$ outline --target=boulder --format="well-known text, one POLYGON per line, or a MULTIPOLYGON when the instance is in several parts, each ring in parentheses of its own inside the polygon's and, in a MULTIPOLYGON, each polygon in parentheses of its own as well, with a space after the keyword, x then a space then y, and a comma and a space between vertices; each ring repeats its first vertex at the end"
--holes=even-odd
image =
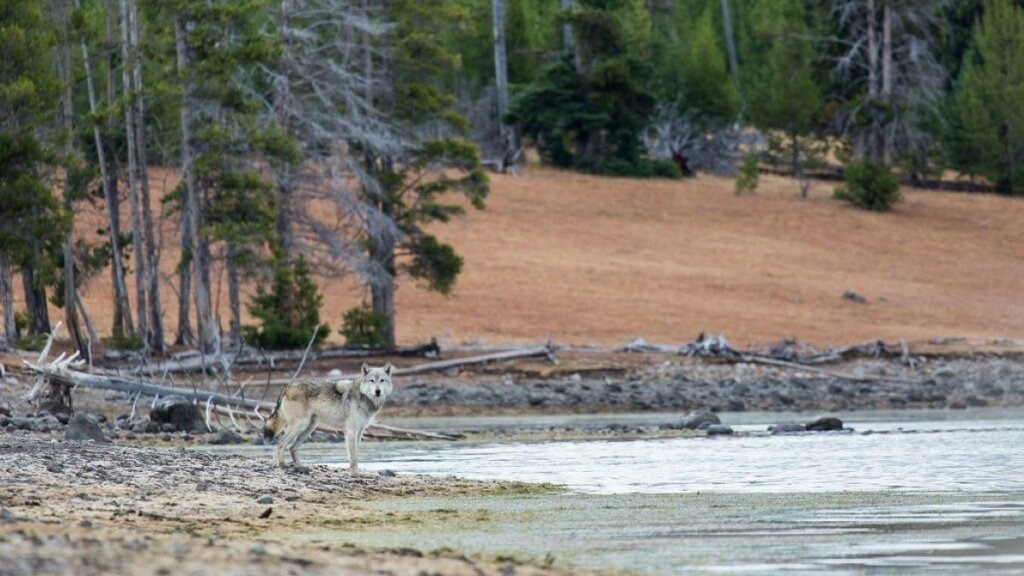
POLYGON ((702 424, 714 425, 715 424, 721 424, 719 417, 715 414, 709 411, 700 410, 698 411, 692 411, 682 418, 679 424, 680 428, 693 430, 700 429, 702 424))
POLYGON ((218 445, 228 445, 241 444, 245 442, 244 438, 231 430, 223 429, 214 434, 208 441, 209 444, 218 445))
POLYGON ((105 443, 109 441, 100 427, 96 418, 89 414, 79 413, 74 415, 70 418, 65 431, 65 439, 83 441, 88 440, 105 443))
POLYGON ((181 396, 168 396, 160 399, 152 409, 149 416, 152 421, 161 425, 160 429, 170 431, 205 432, 206 425, 199 407, 181 396))
POLYGON ((772 435, 786 434, 803 432, 807 429, 801 424, 795 423, 780 423, 769 427, 768 429, 772 435))
POLYGON ((711 425, 706 428, 706 434, 709 436, 732 435, 734 430, 727 425, 718 424, 714 425, 711 425))
POLYGON ((806 424, 805 429, 808 431, 826 431, 843 430, 843 423, 839 418, 833 417, 822 417, 806 424))

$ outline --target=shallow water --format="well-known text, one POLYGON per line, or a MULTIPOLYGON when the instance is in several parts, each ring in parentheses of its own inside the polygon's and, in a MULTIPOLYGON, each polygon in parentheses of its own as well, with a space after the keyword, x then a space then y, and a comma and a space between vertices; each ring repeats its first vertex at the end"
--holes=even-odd
MULTIPOLYGON (((769 436, 762 424, 736 425, 737 437, 652 439, 615 441, 449 443, 365 444, 364 466, 371 471, 389 469, 401 473, 450 474, 477 479, 506 479, 563 484, 578 493, 789 492, 870 491, 1024 491, 1024 419, 885 422, 848 422, 855 432, 769 436)), ((333 464, 343 460, 336 451, 325 453, 315 449, 309 459, 333 464)))
MULTIPOLYGON (((722 417, 741 434, 723 438, 698 437, 623 441, 364 443, 365 469, 468 477, 553 482, 569 487, 566 493, 513 497, 388 499, 367 504, 404 520, 288 536, 315 542, 381 547, 448 548, 464 552, 542 560, 549 555, 562 564, 643 574, 1024 574, 1024 411, 891 413, 843 415, 856 432, 771 436, 764 431, 766 422, 807 421, 812 415, 722 417)), ((606 416, 558 417, 553 425, 619 422, 640 425, 666 417, 662 415, 606 416)), ((320 445, 303 448, 307 459, 342 466, 344 446, 320 445)), ((446 426, 479 429, 508 424, 483 418, 444 422, 446 426)))

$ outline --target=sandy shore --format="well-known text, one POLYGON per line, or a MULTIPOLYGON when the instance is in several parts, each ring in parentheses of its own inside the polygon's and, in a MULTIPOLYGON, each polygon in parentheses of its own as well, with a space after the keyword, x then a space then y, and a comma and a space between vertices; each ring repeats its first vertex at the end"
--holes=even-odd
POLYGON ((180 448, 162 450, 1 434, 0 443, 0 575, 65 574, 273 574, 562 574, 558 568, 528 565, 509 559, 472 558, 451 551, 363 548, 343 545, 307 545, 279 535, 321 529, 343 530, 346 524, 387 526, 391 515, 370 504, 403 497, 519 494, 553 489, 549 487, 509 482, 483 482, 415 476, 353 478, 345 472, 315 465, 303 470, 275 468, 267 461, 197 452, 180 448))

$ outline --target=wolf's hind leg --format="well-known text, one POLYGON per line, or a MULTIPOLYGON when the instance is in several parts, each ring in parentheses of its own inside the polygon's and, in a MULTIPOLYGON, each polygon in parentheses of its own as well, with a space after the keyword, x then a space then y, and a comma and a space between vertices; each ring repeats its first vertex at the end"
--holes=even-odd
POLYGON ((286 442, 288 438, 288 431, 287 429, 278 434, 277 441, 275 448, 276 465, 281 468, 285 467, 284 453, 286 446, 286 442))
POLYGON ((317 424, 317 419, 315 415, 310 417, 309 422, 298 435, 289 450, 293 461, 296 466, 302 466, 298 453, 299 446, 306 441, 316 428, 317 424))

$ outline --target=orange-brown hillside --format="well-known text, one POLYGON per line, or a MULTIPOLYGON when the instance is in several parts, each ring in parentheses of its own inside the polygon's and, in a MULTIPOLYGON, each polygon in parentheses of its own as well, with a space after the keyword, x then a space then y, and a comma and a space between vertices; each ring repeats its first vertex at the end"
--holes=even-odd
MULTIPOLYGON (((489 343, 551 339, 559 342, 616 343, 641 335, 653 341, 684 342, 702 331, 722 332, 735 343, 748 344, 793 336, 822 345, 846 343, 877 337, 887 339, 962 336, 976 338, 1024 338, 1024 200, 905 189, 905 200, 890 214, 867 213, 831 199, 831 185, 815 183, 809 200, 800 200, 793 181, 767 176, 754 196, 735 197, 731 180, 709 177, 677 181, 650 181, 595 177, 532 167, 524 176, 493 176, 488 209, 436 230, 465 257, 465 270, 450 298, 428 293, 405 280, 397 296, 399 339, 406 344, 436 336, 448 341, 482 340, 489 343), (847 288, 863 294, 870 303, 859 304, 840 298, 847 288)), ((337 328, 343 311, 359 302, 363 293, 350 284, 325 284, 325 320, 337 328)), ((86 302, 102 332, 109 330, 110 296, 109 273, 105 272, 88 287, 86 302)), ((175 222, 165 219, 163 270, 171 279, 177 254, 175 222)), ((166 327, 172 331, 176 317, 173 288, 165 286, 166 327)), ((155 172, 155 194, 177 183, 173 173, 155 172)), ((228 322, 226 293, 220 299, 222 320, 228 322)))

